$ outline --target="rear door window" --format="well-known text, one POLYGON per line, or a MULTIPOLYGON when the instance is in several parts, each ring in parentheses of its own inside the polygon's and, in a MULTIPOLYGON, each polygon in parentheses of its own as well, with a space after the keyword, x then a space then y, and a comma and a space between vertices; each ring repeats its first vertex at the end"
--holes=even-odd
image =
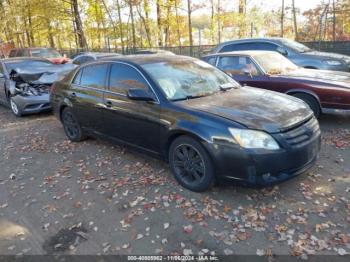
POLYGON ((82 73, 80 81, 80 85, 82 86, 99 89, 104 89, 106 85, 106 76, 107 74, 108 64, 98 64, 94 65, 91 65, 87 66, 82 69, 82 73))
POLYGON ((117 64, 112 64, 111 69, 109 83, 109 90, 115 93, 126 94, 128 89, 133 88, 148 88, 147 82, 145 80, 141 74, 134 68, 128 65, 119 63, 115 63, 117 64))
POLYGON ((243 75, 247 73, 249 73, 254 76, 259 75, 259 71, 255 64, 254 63, 249 57, 243 56, 223 56, 219 58, 218 67, 219 68, 225 72, 234 75, 243 75))

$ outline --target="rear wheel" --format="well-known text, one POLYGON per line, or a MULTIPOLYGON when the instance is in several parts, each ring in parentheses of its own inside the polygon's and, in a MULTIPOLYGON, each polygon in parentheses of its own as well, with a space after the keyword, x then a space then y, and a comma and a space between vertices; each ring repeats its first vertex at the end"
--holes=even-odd
POLYGON ((61 116, 62 123, 66 134, 69 139, 74 142, 78 142, 83 140, 86 139, 86 136, 80 125, 77 120, 72 111, 69 107, 67 107, 63 109, 61 116))
POLYGON ((316 118, 319 118, 321 111, 320 106, 318 102, 315 98, 310 95, 301 93, 295 93, 297 94, 293 94, 293 96, 298 98, 304 101, 311 109, 313 111, 316 118))
POLYGON ((169 162, 171 170, 176 180, 184 187, 192 191, 199 192, 204 191, 208 189, 213 185, 215 178, 213 165, 211 160, 208 154, 202 145, 196 140, 190 137, 186 136, 181 136, 174 141, 171 145, 169 151, 169 162))
POLYGON ((22 111, 17 104, 13 99, 12 97, 9 97, 9 101, 10 107, 12 112, 15 116, 20 117, 22 116, 22 111))

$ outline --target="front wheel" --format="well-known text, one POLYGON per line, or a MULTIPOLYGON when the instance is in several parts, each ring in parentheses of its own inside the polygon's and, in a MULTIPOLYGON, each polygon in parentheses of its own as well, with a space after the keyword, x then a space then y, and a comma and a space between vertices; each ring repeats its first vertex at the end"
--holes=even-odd
POLYGON ((12 112, 15 116, 20 117, 22 116, 22 111, 15 101, 14 101, 12 97, 9 97, 9 101, 10 107, 12 112))
POLYGON ((190 137, 186 136, 181 136, 174 141, 171 145, 169 151, 169 162, 171 170, 176 180, 184 187, 192 191, 196 192, 200 192, 205 191, 210 188, 213 184, 215 179, 214 170, 212 162, 208 154, 202 145, 196 140, 190 137))
POLYGON ((86 137, 86 136, 80 125, 77 120, 72 111, 69 107, 67 107, 63 109, 61 117, 62 123, 66 134, 69 139, 70 140, 74 142, 78 142, 82 141, 87 138, 86 137))

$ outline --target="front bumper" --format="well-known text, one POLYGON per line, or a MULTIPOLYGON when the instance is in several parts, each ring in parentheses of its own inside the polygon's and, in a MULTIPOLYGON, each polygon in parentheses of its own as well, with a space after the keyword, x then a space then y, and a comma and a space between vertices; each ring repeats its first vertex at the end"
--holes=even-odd
POLYGON ((225 144, 204 144, 214 160, 217 178, 226 182, 239 182, 245 184, 259 186, 268 186, 285 181, 305 172, 311 168, 316 162, 321 146, 321 137, 319 133, 303 145, 295 148, 289 147, 275 151, 261 150, 249 150, 241 148, 237 146, 225 144))
POLYGON ((49 94, 42 94, 44 95, 36 96, 27 96, 17 95, 13 97, 12 98, 20 110, 21 110, 22 114, 32 114, 51 110, 51 106, 50 101, 49 94))

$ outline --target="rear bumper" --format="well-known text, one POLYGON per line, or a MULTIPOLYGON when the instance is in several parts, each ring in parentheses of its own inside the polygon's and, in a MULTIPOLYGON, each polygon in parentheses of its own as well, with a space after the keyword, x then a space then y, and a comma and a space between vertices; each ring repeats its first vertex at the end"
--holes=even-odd
POLYGON ((36 96, 25 96, 17 95, 13 97, 12 98, 22 112, 22 114, 32 114, 51 110, 51 106, 49 96, 49 94, 42 94, 44 95, 36 96))
POLYGON ((207 144, 205 146, 213 158, 216 168, 216 174, 219 180, 240 182, 244 184, 259 186, 267 186, 282 182, 304 173, 312 167, 316 162, 320 150, 321 142, 321 136, 317 135, 306 144, 301 147, 284 149, 275 151, 259 150, 250 150, 244 149, 231 145, 207 144))

